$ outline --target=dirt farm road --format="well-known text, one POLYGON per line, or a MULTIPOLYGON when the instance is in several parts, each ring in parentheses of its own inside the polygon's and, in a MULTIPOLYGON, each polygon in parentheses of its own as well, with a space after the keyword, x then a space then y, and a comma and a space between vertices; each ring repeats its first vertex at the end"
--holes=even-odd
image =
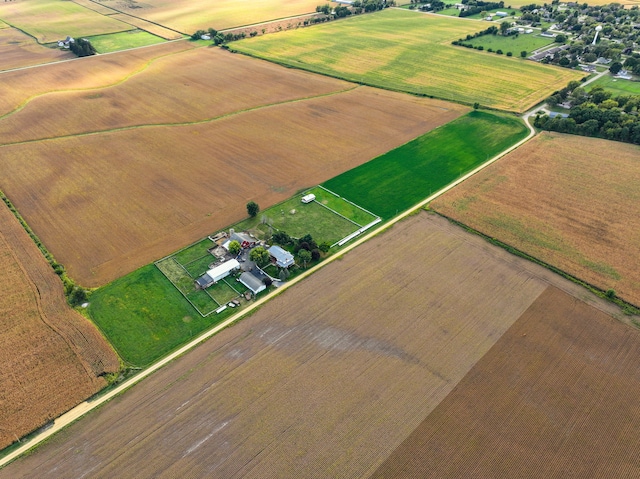
POLYGON ((0 468, 7 464, 94 409, 100 406, 144 379, 170 362, 175 360, 222 330, 232 325, 236 322, 285 290, 293 286, 326 265, 338 259, 348 252, 387 229, 387 227, 400 221, 451 189, 482 170, 531 139, 537 133, 528 121, 531 111, 522 116, 530 131, 527 137, 497 155, 475 169, 459 178, 447 186, 428 197, 391 220, 355 241, 344 249, 277 289, 269 295, 257 301, 242 311, 234 315, 219 325, 202 334, 190 342, 105 394, 89 402, 85 401, 54 420, 53 425, 32 438, 4 457, 0 458, 0 468))

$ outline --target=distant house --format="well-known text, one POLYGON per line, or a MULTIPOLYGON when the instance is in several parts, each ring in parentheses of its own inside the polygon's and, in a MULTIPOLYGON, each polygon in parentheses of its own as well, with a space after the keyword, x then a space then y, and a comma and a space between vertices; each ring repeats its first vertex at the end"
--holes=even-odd
POLYGON ((503 18, 508 16, 508 12, 498 11, 496 13, 495 11, 495 16, 503 18))
POLYGON ((250 272, 243 272, 239 278, 239 282, 245 286, 256 295, 267 288, 266 287, 262 279, 255 275, 250 272))
POLYGON ((525 30, 525 34, 529 34, 533 33, 533 29, 529 29, 531 28, 525 30))
POLYGON ((600 58, 597 58, 596 63, 601 64, 609 64, 613 60, 602 57, 598 57, 600 58))
POLYGON ((267 249, 272 259, 278 267, 283 268, 288 268, 294 264, 294 257, 292 254, 278 246, 274 245, 267 249))
POLYGON ((615 78, 630 80, 633 78, 631 74, 628 71, 624 69, 623 69, 619 71, 617 75, 615 75, 615 78))
POLYGON ((552 118, 560 117, 563 118, 568 118, 570 114, 551 111, 550 113, 549 111, 549 117, 552 118))
POLYGON ((197 279, 195 281, 196 288, 204 289, 225 278, 233 271, 239 268, 240 266, 239 262, 235 259, 231 259, 209 270, 203 275, 197 279))
POLYGON ((203 40, 211 40, 211 36, 208 34, 204 34, 199 37, 203 40))
POLYGON ((65 40, 59 40, 58 42, 58 46, 64 48, 69 49, 71 43, 75 43, 75 39, 69 36, 67 36, 65 40))

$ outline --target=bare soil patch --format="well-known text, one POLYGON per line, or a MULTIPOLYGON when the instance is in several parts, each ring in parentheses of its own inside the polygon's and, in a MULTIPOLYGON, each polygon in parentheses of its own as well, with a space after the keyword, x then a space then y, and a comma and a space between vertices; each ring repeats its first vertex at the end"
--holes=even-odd
POLYGON ((72 53, 58 49, 48 48, 38 44, 34 39, 14 28, 4 28, 0 30, 0 71, 52 62, 76 57, 72 53))
MULTIPOLYGON (((22 118, 25 126, 43 110, 49 112, 60 95, 57 111, 75 111, 59 121, 45 121, 31 130, 40 132, 82 131, 84 120, 94 129, 115 129, 86 136, 81 135, 0 147, 3 165, 2 188, 59 261, 66 265, 72 277, 88 287, 104 284, 246 216, 245 204, 251 199, 265 207, 287 198, 300 189, 317 184, 383 153, 463 114, 468 108, 448 103, 372 89, 271 65, 262 61, 203 51, 203 61, 213 57, 211 79, 193 74, 187 78, 175 72, 184 67, 189 73, 194 58, 188 51, 185 62, 178 55, 150 67, 151 75, 141 77, 135 89, 128 89, 125 84, 108 92, 101 90, 43 96, 41 109, 28 107, 9 118, 8 125, 22 118), (117 131, 120 126, 161 120, 185 123, 181 125, 156 125, 117 131), (187 88, 193 93, 180 101, 170 91, 184 92, 187 88), (71 97, 78 99, 79 107, 72 106, 71 97), (149 97, 140 94, 141 89, 149 92, 149 97)), ((6 134, 17 138, 25 134, 18 129, 6 134)))
POLYGON ((371 477, 378 478, 543 477, 547 478, 636 477, 640 476, 640 460, 636 452, 640 444, 637 432, 640 425, 640 413, 636 399, 640 393, 640 337, 638 331, 613 320, 609 316, 553 287, 546 290, 446 398, 371 477))
POLYGON ((119 362, 111 347, 91 323, 67 306, 63 295, 62 284, 38 249, 6 206, 0 203, 0 269, 4 275, 0 287, 0 396, 0 449, 56 417, 104 387, 106 383, 101 374, 118 370, 119 362))
POLYGON ((552 133, 543 133, 507 156, 433 202, 432 207, 437 211, 559 268, 604 290, 614 289, 620 297, 636 305, 640 305, 640 272, 636 260, 640 255, 640 181, 640 147, 611 141, 552 133))
POLYGON ((90 470, 94 477, 118 477, 134 466, 138 475, 149 477, 319 477, 367 477, 413 431, 548 286, 545 280, 522 269, 523 262, 434 216, 423 212, 399 224, 326 267, 266 305, 250 317, 223 332, 51 440, 37 452, 1 470, 0 477, 27 477, 35 471, 42 475, 55 473, 72 477, 90 470))

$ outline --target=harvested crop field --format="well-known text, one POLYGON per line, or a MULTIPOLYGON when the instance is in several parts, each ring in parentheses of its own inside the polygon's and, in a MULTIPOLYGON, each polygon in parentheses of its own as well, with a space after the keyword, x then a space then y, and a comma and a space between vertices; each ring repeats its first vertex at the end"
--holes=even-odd
POLYGON ((142 2, 131 2, 127 0, 101 0, 102 4, 125 13, 131 13, 136 16, 181 32, 189 35, 200 29, 214 28, 220 30, 241 26, 256 24, 273 20, 314 12, 318 2, 313 0, 289 0, 285 2, 279 2, 275 0, 256 0, 252 2, 239 2, 235 0, 219 0, 214 3, 207 0, 146 0, 142 2))
POLYGON ((171 364, 98 411, 59 434, 38 451, 0 471, 0 478, 56 474, 73 478, 90 469, 94 477, 119 477, 133 466, 140 477, 293 477, 317 478, 367 477, 429 414, 547 287, 547 271, 491 246, 434 215, 423 212, 399 223, 382 235, 366 243, 261 307, 257 312, 171 364), (389 243, 402 244, 403 248, 389 248, 389 243))
POLYGON ((565 271, 604 290, 613 289, 621 298, 640 306, 640 271, 637 266, 637 259, 640 255, 640 180, 640 147, 611 141, 552 133, 543 133, 433 202, 432 207, 437 211, 565 271))
POLYGON ((640 410, 637 406, 637 398, 640 393, 640 336, 637 331, 614 320, 609 316, 550 286, 531 306, 446 398, 371 477, 376 479, 489 477, 494 478, 535 477, 553 478, 622 477, 640 477, 640 459, 636 453, 640 443, 637 432, 640 427, 640 410))
POLYGON ((49 48, 39 45, 32 38, 16 29, 12 28, 0 28, 0 71, 6 70, 73 58, 75 57, 72 53, 58 49, 49 48))
MULTIPOLYGON (((44 121, 29 132, 7 131, 2 136, 24 141, 29 136, 60 135, 65 128, 76 136, 2 146, 3 178, 1 187, 59 261, 66 265, 72 278, 89 287, 104 284, 246 216, 245 204, 252 199, 264 207, 286 199, 298 190, 319 183, 387 151, 463 114, 467 109, 458 105, 363 87, 217 51, 213 54, 213 65, 230 67, 223 70, 227 81, 214 74, 209 84, 204 80, 189 80, 193 94, 189 103, 176 108, 171 91, 183 92, 185 88, 172 61, 150 77, 150 95, 162 79, 162 70, 168 79, 177 78, 174 89, 165 84, 153 107, 134 99, 133 90, 121 97, 104 91, 82 92, 84 100, 67 120, 44 121), (99 134, 75 135, 84 128, 99 130, 99 134), (123 111, 109 107, 115 101, 130 108, 123 111), (243 90, 254 81, 259 82, 253 93, 243 90), (136 127, 149 121, 175 123, 136 127), (145 111, 156 108, 155 121, 145 111), (105 131, 133 123, 133 128, 105 131), (91 108, 91 104, 104 106, 104 116, 97 107, 91 108)), ((66 92, 38 98, 13 115, 7 123, 16 124, 24 111, 35 118, 39 109, 30 107, 40 101, 51 115, 50 101, 69 98, 66 92)), ((71 103, 62 101, 59 111, 75 110, 71 103)))
POLYGON ((118 13, 111 15, 111 17, 134 26, 150 33, 161 37, 167 40, 173 40, 182 38, 182 34, 175 31, 137 17, 122 13, 118 13))
POLYGON ((117 371, 119 367, 118 358, 99 332, 91 323, 67 306, 62 289, 62 283, 15 217, 4 204, 0 202, 0 269, 4 275, 0 286, 0 439, 0 449, 63 413, 105 386, 105 380, 100 376, 104 373, 117 371))
POLYGON ((131 26, 101 14, 70 1, 48 0, 16 0, 0 3, 0 17, 12 25, 34 37, 40 43, 49 43, 63 39, 67 36, 78 37, 111 33, 129 30, 131 26))
POLYGON ((585 74, 558 67, 553 67, 515 58, 453 46, 450 42, 482 30, 485 26, 482 22, 421 13, 398 9, 387 10, 278 34, 249 38, 230 44, 230 49, 294 67, 378 87, 409 92, 472 104, 476 102, 497 109, 521 112, 533 106, 570 81, 582 78, 585 74))
MULTIPOLYGON (((0 145, 51 138, 68 137, 84 133, 112 131, 118 129, 154 125, 167 126, 196 124, 270 105, 333 93, 353 88, 353 84, 304 72, 288 70, 270 63, 231 54, 220 49, 197 48, 189 51, 179 51, 155 58, 135 73, 97 87, 69 85, 64 91, 45 92, 22 103, 20 108, 0 119, 0 145)), ((43 77, 48 77, 46 69, 42 69, 43 77)), ((7 74, 9 82, 13 79, 13 74, 7 74)))
MULTIPOLYGON (((57 92, 88 90, 120 84, 142 72, 160 58, 196 48, 192 42, 170 42, 151 47, 104 56, 94 56, 52 65, 44 65, 38 68, 0 73, 2 84, 0 91, 0 119, 13 112, 21 109, 27 104, 42 95, 57 92)), ((39 115, 38 121, 43 117, 39 115)))

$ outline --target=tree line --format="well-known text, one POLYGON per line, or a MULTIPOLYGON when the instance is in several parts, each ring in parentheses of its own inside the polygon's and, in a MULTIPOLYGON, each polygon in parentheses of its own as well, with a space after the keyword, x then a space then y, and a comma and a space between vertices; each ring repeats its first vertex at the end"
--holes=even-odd
POLYGON ((568 112, 568 117, 564 118, 559 115, 553 118, 546 114, 539 114, 535 117, 534 126, 541 129, 559 132, 626 142, 640 145, 640 117, 638 113, 640 105, 640 95, 620 95, 613 97, 611 92, 605 90, 601 87, 595 87, 588 92, 580 86, 580 82, 571 82, 568 86, 557 92, 548 100, 551 105, 556 104, 560 101, 572 104, 568 112))

